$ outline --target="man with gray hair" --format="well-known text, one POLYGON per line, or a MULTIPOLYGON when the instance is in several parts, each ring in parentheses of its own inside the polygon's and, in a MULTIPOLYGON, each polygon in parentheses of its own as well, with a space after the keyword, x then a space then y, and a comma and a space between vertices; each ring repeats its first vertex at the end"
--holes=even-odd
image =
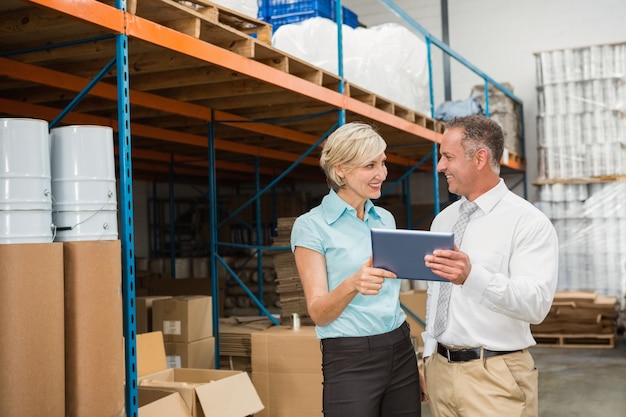
POLYGON ((434 417, 532 417, 538 415, 538 374, 528 347, 535 344, 529 325, 541 323, 550 309, 557 285, 558 251, 557 234, 549 219, 533 205, 509 190, 500 175, 500 162, 503 152, 503 132, 497 123, 483 116, 474 115, 450 120, 442 137, 437 171, 445 175, 449 191, 461 197, 437 215, 431 226, 431 231, 455 233, 455 250, 438 250, 424 258, 425 264, 445 281, 429 281, 426 318, 427 326, 423 334, 426 389, 434 417))

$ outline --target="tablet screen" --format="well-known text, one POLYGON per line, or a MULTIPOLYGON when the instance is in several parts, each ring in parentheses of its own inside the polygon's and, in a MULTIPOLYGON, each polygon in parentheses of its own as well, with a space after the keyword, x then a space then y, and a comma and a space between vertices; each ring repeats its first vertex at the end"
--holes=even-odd
POLYGON ((432 273, 431 269, 425 266, 424 256, 431 253, 437 249, 454 249, 453 233, 446 233, 417 230, 397 229, 379 229, 373 228, 371 232, 373 261, 373 266, 386 269, 395 273, 398 278, 406 279, 440 281, 448 281, 432 273))

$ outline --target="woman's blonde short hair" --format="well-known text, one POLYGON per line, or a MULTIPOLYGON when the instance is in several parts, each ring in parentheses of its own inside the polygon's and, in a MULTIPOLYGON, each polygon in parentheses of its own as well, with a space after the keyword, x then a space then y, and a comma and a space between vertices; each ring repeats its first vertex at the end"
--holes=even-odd
POLYGON ((387 145, 383 138, 368 124, 357 122, 351 122, 340 127, 333 132, 324 143, 322 152, 320 158, 320 165, 326 174, 328 186, 336 191, 345 185, 344 179, 338 176, 335 167, 343 164, 344 170, 348 172, 357 167, 362 166, 379 157, 385 150, 387 145))

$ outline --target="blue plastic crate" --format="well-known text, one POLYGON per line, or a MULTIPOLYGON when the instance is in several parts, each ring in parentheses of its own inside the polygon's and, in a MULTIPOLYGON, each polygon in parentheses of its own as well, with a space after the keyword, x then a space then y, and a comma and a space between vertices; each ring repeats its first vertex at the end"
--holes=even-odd
POLYGON ((281 16, 294 13, 298 13, 310 11, 319 11, 325 14, 326 12, 329 17, 332 0, 259 0, 259 15, 266 17, 281 16))
MULTIPOLYGON (((291 23, 297 23, 315 17, 324 17, 331 20, 335 20, 335 0, 307 0, 303 1, 285 0, 259 0, 259 19, 271 23, 274 31, 283 25, 291 23)), ((359 20, 356 14, 346 7, 342 7, 343 11, 343 23, 351 27, 356 28, 359 24, 359 20)))
MULTIPOLYGON (((343 19, 343 23, 350 27, 355 28, 359 27, 358 17, 356 13, 345 7, 342 7, 343 19)), ((333 14, 333 19, 335 19, 334 12, 333 14)))
MULTIPOLYGON (((272 24, 274 31, 283 24, 296 23, 314 17, 322 17, 335 20, 335 0, 262 0, 259 4, 259 18, 272 24)), ((342 7, 343 17, 343 23, 355 29, 358 25, 358 18, 356 14, 345 7, 342 7)))
POLYGON ((330 17, 331 13, 331 8, 334 7, 334 1, 330 0, 310 0, 300 1, 278 0, 270 0, 269 3, 270 4, 269 9, 270 16, 277 16, 314 11, 320 13, 320 16, 330 17))
POLYGON ((309 11, 305 12, 294 13, 280 16, 272 16, 270 22, 271 22, 273 31, 275 31, 281 26, 287 24, 297 23, 311 18, 318 17, 324 17, 329 18, 329 16, 324 16, 318 11, 309 11))

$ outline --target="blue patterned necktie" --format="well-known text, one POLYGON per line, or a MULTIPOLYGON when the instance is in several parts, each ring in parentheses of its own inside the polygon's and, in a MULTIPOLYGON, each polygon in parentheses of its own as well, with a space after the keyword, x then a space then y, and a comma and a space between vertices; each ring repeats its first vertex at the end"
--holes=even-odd
MULTIPOLYGON (((449 303, 452 290, 453 284, 449 282, 441 282, 440 285, 439 295, 436 314, 434 324, 434 333, 435 337, 439 336, 447 327, 448 311, 449 303)), ((456 246, 460 248, 464 232, 467 226, 471 214, 477 210, 478 206, 475 202, 466 201, 462 203, 460 210, 461 214, 459 218, 452 229, 456 246)))

